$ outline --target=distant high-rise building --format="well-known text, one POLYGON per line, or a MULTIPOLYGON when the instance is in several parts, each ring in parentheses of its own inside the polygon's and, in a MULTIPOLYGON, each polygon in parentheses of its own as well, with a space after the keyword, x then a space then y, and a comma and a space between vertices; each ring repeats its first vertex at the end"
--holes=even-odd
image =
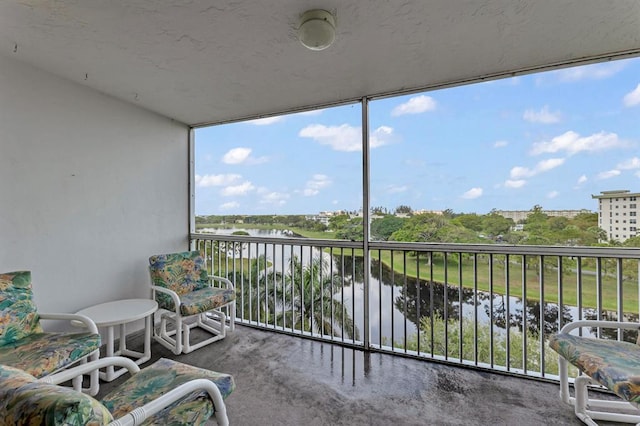
POLYGON ((621 242, 638 235, 637 221, 638 215, 638 206, 637 201, 640 197, 640 193, 632 193, 628 190, 612 190, 610 191, 603 191, 598 195, 592 195, 592 199, 598 199, 598 223, 600 228, 607 232, 607 240, 615 240, 621 242))

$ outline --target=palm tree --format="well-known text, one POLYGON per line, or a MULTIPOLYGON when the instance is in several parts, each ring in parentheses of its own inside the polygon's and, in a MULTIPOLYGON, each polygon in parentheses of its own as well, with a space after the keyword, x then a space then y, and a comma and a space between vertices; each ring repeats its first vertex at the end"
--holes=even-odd
POLYGON ((247 267, 228 274, 228 279, 235 283, 237 300, 236 301, 238 305, 236 309, 238 316, 245 320, 269 323, 274 317, 276 306, 275 293, 275 289, 282 280, 282 274, 274 271, 265 255, 261 255, 257 257, 250 259, 247 267))
POLYGON ((290 267, 284 274, 281 286, 276 286, 275 300, 281 305, 276 321, 286 327, 328 335, 340 337, 344 334, 351 339, 359 339, 358 330, 342 302, 333 297, 342 290, 344 283, 342 276, 331 271, 328 261, 322 258, 322 254, 313 258, 306 265, 295 255, 289 260, 290 267))

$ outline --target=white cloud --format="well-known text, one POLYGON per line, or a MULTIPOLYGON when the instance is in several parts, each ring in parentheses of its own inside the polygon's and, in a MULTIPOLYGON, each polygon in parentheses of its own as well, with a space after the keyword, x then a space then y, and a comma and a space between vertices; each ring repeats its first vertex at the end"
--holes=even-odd
POLYGON ((510 177, 515 179, 523 177, 528 177, 533 175, 533 171, 528 168, 520 166, 516 166, 511 169, 510 173, 510 177))
POLYGON ((630 107, 636 106, 640 104, 640 84, 638 84, 636 88, 632 91, 625 95, 623 99, 623 102, 625 106, 630 107))
POLYGON ((203 187, 222 186, 231 184, 239 180, 243 177, 238 174, 219 174, 217 175, 202 175, 204 176, 196 175, 195 178, 195 183, 197 187, 203 187))
POLYGON ((268 161, 268 157, 264 157, 256 158, 251 156, 252 148, 238 147, 230 150, 223 156, 222 161, 226 164, 258 164, 263 163, 268 161))
POLYGON ((258 119, 246 121, 247 124, 257 125, 259 126, 266 125, 270 125, 284 120, 284 116, 275 116, 273 117, 269 117, 258 119))
POLYGON ((513 179, 528 178, 544 172, 548 171, 561 165, 566 161, 562 158, 552 158, 544 160, 537 163, 533 170, 526 167, 518 166, 513 167, 510 172, 510 178, 513 179))
POLYGON ((536 174, 548 171, 561 165, 564 164, 565 160, 564 158, 551 158, 539 162, 536 166, 535 170, 536 174))
POLYGON ((250 192, 254 190, 255 188, 251 182, 246 181, 239 185, 227 186, 220 191, 223 196, 234 196, 245 195, 250 192))
POLYGON ((597 175, 597 179, 601 180, 608 179, 618 176, 622 173, 618 170, 613 169, 608 171, 601 172, 597 175))
POLYGON ((582 184, 586 182, 588 179, 586 175, 583 175, 579 177, 577 181, 578 184, 582 184))
POLYGON ((394 108, 391 113, 392 116, 398 116, 408 114, 417 114, 429 111, 432 111, 436 109, 436 101, 432 98, 425 95, 421 95, 416 97, 411 98, 405 103, 399 105, 394 108))
POLYGON ((547 198, 551 199, 556 198, 559 194, 559 192, 554 190, 552 191, 551 191, 547 194, 547 198))
MULTIPOLYGON (((362 147, 362 133, 360 127, 352 126, 345 124, 338 126, 327 126, 319 124, 313 124, 301 129, 298 136, 310 138, 323 145, 329 145, 333 150, 348 152, 361 151, 362 147)), ((371 148, 374 148, 391 143, 394 137, 392 128, 387 126, 381 126, 370 134, 369 142, 371 148)))
POLYGON ((501 141, 496 141, 493 145, 494 148, 499 148, 506 147, 508 144, 508 142, 503 140, 499 140, 501 141))
POLYGON ((284 205, 290 197, 290 195, 286 193, 274 192, 270 192, 263 195, 260 201, 261 204, 267 204, 284 205))
POLYGON ((559 112, 550 112, 549 108, 546 104, 541 110, 537 111, 530 109, 526 110, 523 115, 523 119, 530 122, 535 123, 549 124, 556 123, 560 121, 561 115, 559 112))
POLYGON ((636 169, 640 168, 640 158, 636 157, 633 157, 620 163, 615 167, 618 169, 627 170, 636 169))
POLYGON ((526 183, 526 180, 518 179, 520 180, 506 180, 504 184, 506 188, 519 188, 523 187, 526 183))
POLYGON ((619 139, 617 134, 601 132, 586 137, 582 137, 577 133, 573 131, 568 131, 563 134, 555 137, 550 141, 546 141, 534 143, 530 154, 537 155, 544 153, 555 153, 561 151, 566 152, 571 155, 584 151, 591 152, 607 150, 624 146, 624 142, 619 139))
POLYGON ((393 128, 386 126, 380 126, 371 133, 369 137, 369 144, 371 148, 374 148, 389 144, 394 140, 393 128))
POLYGON ((475 199, 480 197, 483 193, 483 189, 479 187, 475 187, 470 189, 463 194, 462 193, 461 198, 466 199, 475 199))
POLYGON ((306 182, 305 188, 303 191, 303 196, 313 196, 319 194, 320 190, 330 185, 332 182, 328 176, 321 174, 316 174, 311 177, 313 178, 306 182))
POLYGON ((619 62, 611 62, 613 63, 599 64, 594 64, 581 66, 555 71, 554 74, 558 76, 559 80, 565 82, 572 82, 589 79, 602 79, 610 77, 621 71, 624 67, 623 63, 619 62))
POLYGON ((227 164, 239 164, 245 161, 250 155, 252 151, 250 148, 238 147, 239 148, 234 148, 224 154, 223 158, 223 162, 227 164))
POLYGON ((232 202, 223 203, 221 206, 220 204, 219 209, 221 210, 228 210, 236 208, 238 208, 240 204, 234 201, 232 202))

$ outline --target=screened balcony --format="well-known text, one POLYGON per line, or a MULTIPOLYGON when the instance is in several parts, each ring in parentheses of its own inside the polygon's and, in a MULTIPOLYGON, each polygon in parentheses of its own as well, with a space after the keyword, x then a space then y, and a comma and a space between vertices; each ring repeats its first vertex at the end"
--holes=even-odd
MULTIPOLYGON (((636 1, 605 2, 572 0, 548 4, 535 1, 514 2, 493 0, 471 4, 446 1, 356 2, 243 1, 212 7, 210 2, 94 1, 23 2, 10 0, 0 4, 0 196, 0 271, 32 270, 36 300, 40 310, 73 312, 97 303, 149 295, 147 265, 149 255, 184 250, 201 241, 211 252, 211 268, 222 273, 241 273, 232 254, 220 256, 215 240, 194 234, 194 132, 204 126, 280 115, 434 90, 579 65, 607 62, 640 56, 639 5, 636 1), (323 7, 336 15, 336 42, 319 53, 304 48, 297 37, 300 16, 310 7, 323 7)), ((346 337, 349 324, 340 324, 340 337, 294 326, 286 297, 272 300, 259 281, 246 280, 258 291, 266 313, 282 314, 283 321, 244 306, 238 336, 223 343, 230 346, 254 335, 250 327, 259 327, 287 346, 291 334, 311 338, 290 340, 313 351, 322 351, 388 363, 420 362, 424 368, 442 368, 440 362, 461 366, 491 382, 507 380, 491 371, 554 380, 541 341, 531 356, 517 349, 524 344, 512 335, 523 323, 498 324, 519 307, 512 299, 526 295, 527 302, 555 297, 548 303, 576 307, 574 316, 637 314, 637 255, 611 251, 499 248, 304 241, 288 242, 291 251, 324 253, 341 277, 355 282, 340 291, 341 303, 354 305, 350 314, 360 336, 346 337), (455 335, 454 331, 483 333, 474 309, 460 308, 474 282, 490 275, 477 316, 489 320, 488 356, 455 335), (609 306, 585 290, 616 291, 616 305, 609 306), (376 315, 392 312, 393 326, 386 330, 376 315), (380 269, 380 259, 394 259, 391 271, 380 269), (446 335, 453 338, 442 340, 443 351, 429 335, 446 335), (366 251, 362 267, 348 258, 366 251), (567 288, 584 299, 568 302, 567 288), (437 309, 448 321, 432 324, 437 309), (375 279, 390 272, 392 286, 375 279), (431 271, 426 260, 444 269, 431 271)), ((367 392, 375 393, 382 382, 367 382, 365 374, 370 369, 345 369, 345 384, 354 373, 367 392)), ((524 327, 546 336, 545 303, 524 327)), ((223 244, 246 244, 254 255, 275 242, 218 238, 223 244)), ((367 163, 369 118, 366 107, 362 111, 362 164, 367 163)), ((370 208, 367 168, 362 166, 362 210, 370 208)), ((503 419, 486 399, 475 407, 499 424, 503 419)), ((258 397, 274 392, 245 380, 245 393, 258 397)), ((556 385, 526 380, 551 394, 556 385)), ((311 423, 304 406, 298 405, 296 415, 311 423)), ((287 264, 289 256, 270 261, 287 264)), ((393 370, 415 372, 420 366, 393 370)), ((453 413, 465 400, 456 398, 453 413)), ((540 411, 536 401, 526 409, 540 411)), ((566 320, 561 315, 554 328, 566 320)))

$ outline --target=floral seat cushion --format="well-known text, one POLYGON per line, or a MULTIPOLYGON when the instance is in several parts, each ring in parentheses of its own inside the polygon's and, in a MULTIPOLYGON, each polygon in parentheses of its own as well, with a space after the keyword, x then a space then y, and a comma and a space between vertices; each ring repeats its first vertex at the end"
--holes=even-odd
MULTIPOLYGON (((164 287, 177 293, 181 301, 180 311, 182 315, 193 315, 211 310, 223 306, 236 298, 234 289, 211 287, 209 283, 209 279, 203 257, 199 251, 187 251, 178 253, 156 255, 149 257, 149 268, 153 285, 164 287)), ((167 295, 156 291, 156 299, 160 308, 175 311, 174 301, 167 295)))
MULTIPOLYGON (((119 386, 117 390, 100 401, 107 407, 114 417, 118 418, 139 407, 153 400, 170 390, 191 380, 204 378, 213 381, 219 389, 224 399, 235 389, 235 383, 231 375, 216 372, 188 365, 162 358, 150 366, 145 368, 119 386)), ((196 392, 164 409, 142 424, 147 425, 163 425, 176 424, 203 425, 215 411, 212 403, 205 391, 196 392)))
POLYGON ((40 320, 33 298, 31 275, 30 271, 16 271, 0 274, 0 364, 10 365, 21 369, 38 378, 54 372, 87 356, 100 348, 101 342, 99 334, 84 333, 45 333, 41 327, 40 320))
POLYGON ((180 311, 183 316, 193 315, 211 310, 222 306, 234 300, 235 298, 235 291, 231 289, 211 287, 207 287, 184 295, 181 298, 181 302, 180 311))
POLYGON ((636 404, 640 403, 640 346, 631 343, 612 340, 587 338, 565 333, 560 333, 550 337, 549 346, 557 352, 569 362, 596 381, 609 389, 625 400, 636 404))
POLYGON ((83 358, 100 348, 101 340, 99 334, 85 333, 34 333, 12 344, 0 346, 0 363, 18 368, 38 378, 54 372, 83 358))
MULTIPOLYGON (((0 365, 0 424, 21 425, 73 426, 78 425, 104 425, 127 414, 182 384, 195 379, 209 379, 216 384, 224 399, 236 388, 232 376, 195 367, 166 359, 161 359, 134 375, 118 387, 100 402, 85 394, 65 387, 37 381, 35 377, 19 369, 10 366, 0 365)), ((144 421, 142 425, 204 425, 214 412, 214 406, 205 391, 196 391, 167 407, 144 421)))
POLYGON ((87 395, 69 388, 58 386, 52 384, 37 382, 36 378, 18 369, 0 364, 0 409, 2 424, 22 426, 20 425, 104 425, 114 419, 104 406, 94 399, 87 395))
POLYGON ((42 332, 36 307, 33 300, 33 296, 30 271, 18 271, 0 274, 0 346, 11 344, 33 333, 42 332))

